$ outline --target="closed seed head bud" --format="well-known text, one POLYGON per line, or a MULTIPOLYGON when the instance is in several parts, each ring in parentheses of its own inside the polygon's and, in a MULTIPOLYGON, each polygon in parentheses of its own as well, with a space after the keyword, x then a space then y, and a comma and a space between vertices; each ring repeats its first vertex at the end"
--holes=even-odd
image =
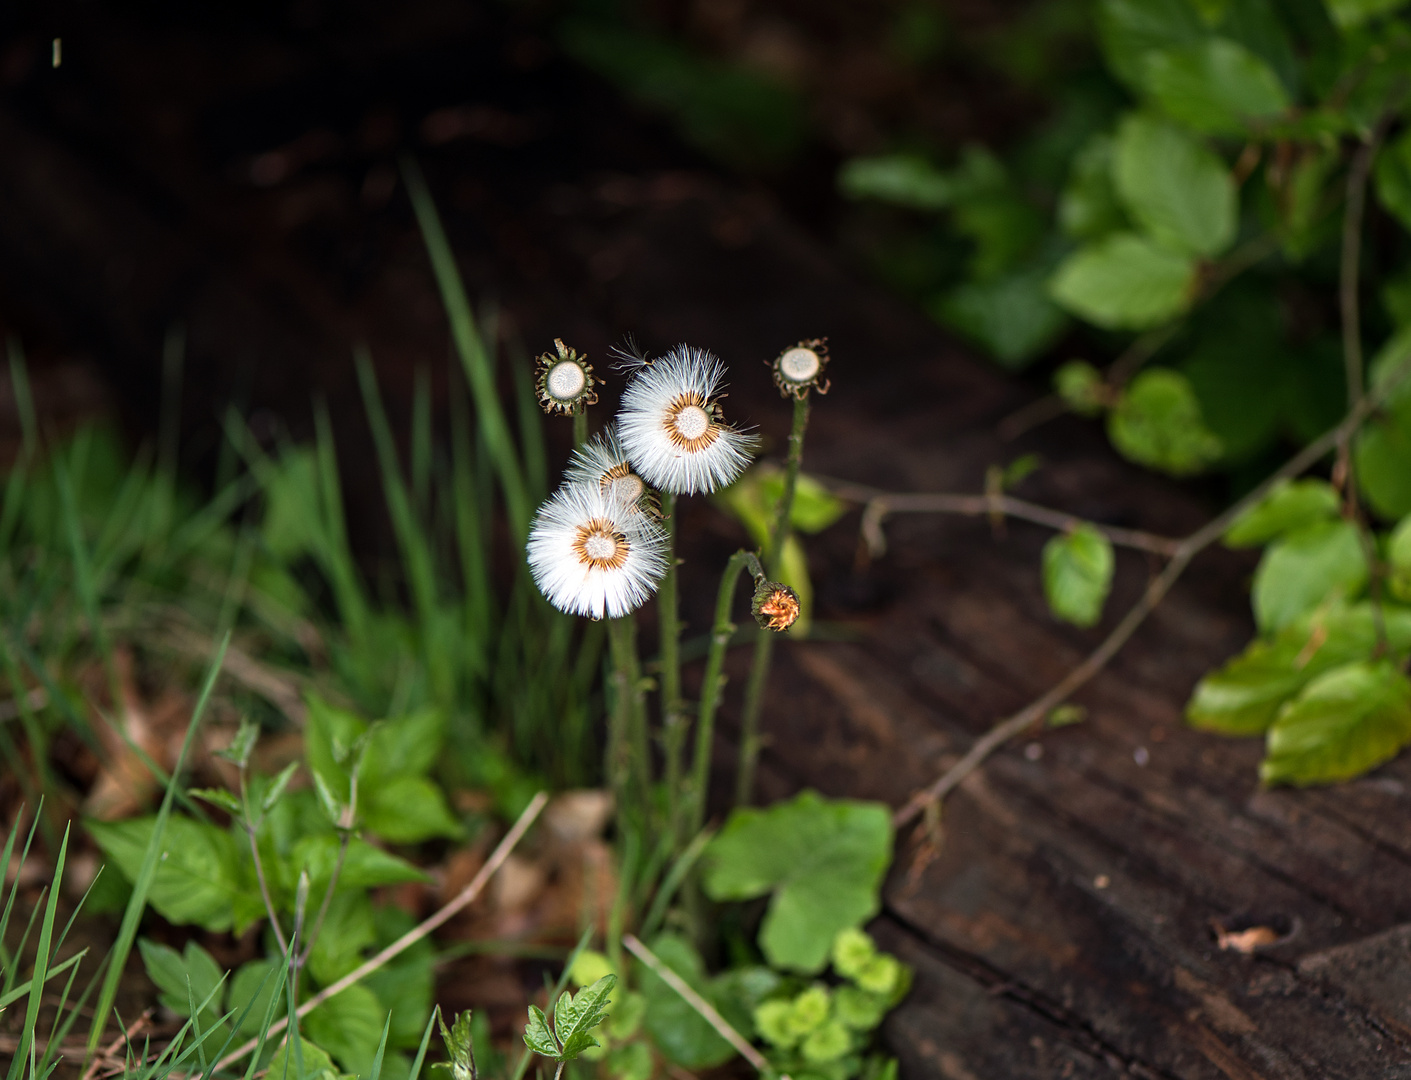
POLYGON ((782 396, 804 398, 811 389, 815 389, 821 394, 827 394, 831 383, 823 374, 829 359, 829 354, 825 338, 803 340, 780 353, 771 366, 774 381, 782 396))
POLYGON ((751 611, 759 627, 780 633, 790 628, 797 619, 801 611, 799 598, 792 588, 780 582, 761 581, 757 586, 751 602, 751 611))
POLYGON ((536 390, 541 406, 547 414, 557 413, 571 415, 597 402, 596 386, 601 381, 594 377, 592 366, 572 348, 555 338, 556 354, 545 352, 536 360, 536 390))

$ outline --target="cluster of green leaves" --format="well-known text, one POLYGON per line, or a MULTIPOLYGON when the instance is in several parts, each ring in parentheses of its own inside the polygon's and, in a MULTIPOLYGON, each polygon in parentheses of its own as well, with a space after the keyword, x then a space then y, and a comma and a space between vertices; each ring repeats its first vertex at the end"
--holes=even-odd
MULTIPOLYGON (((1105 416, 1113 445, 1132 461, 1180 476, 1212 467, 1255 468, 1281 440, 1307 441, 1336 421, 1345 401, 1335 314, 1342 211, 1351 162, 1363 141, 1390 134, 1373 168, 1375 203, 1391 222, 1411 228, 1411 131, 1402 126, 1411 31, 1401 3, 1358 4, 1329 0, 1099 0, 1090 33, 1104 66, 1073 79, 1050 120, 1000 159, 989 148, 967 147, 949 170, 911 152, 853 160, 838 177, 845 195, 942 215, 973 252, 962 280, 933 284, 931 306, 940 318, 1013 368, 1047 355, 1075 318, 1080 332, 1062 338, 1096 354, 1121 352, 1140 333, 1128 361, 1106 372, 1079 360, 1059 368, 1055 382, 1061 398, 1077 413, 1105 416), (1133 368, 1162 349, 1169 359, 1162 369, 1133 375, 1133 368)), ((1392 519, 1411 509, 1411 429, 1394 409, 1371 425, 1359 442, 1359 478, 1374 509, 1392 519)), ((1384 303, 1366 319, 1373 333, 1385 334, 1411 321, 1411 251, 1404 228, 1377 228, 1363 246, 1362 272, 1384 303)))
POLYGON ((1224 539, 1232 547, 1265 546, 1254 581, 1253 608, 1260 634, 1241 655, 1199 681, 1187 708, 1187 719, 1196 726, 1233 735, 1266 735, 1267 747, 1260 778, 1270 783, 1313 784, 1350 779, 1390 759, 1411 742, 1411 682, 1405 671, 1411 652, 1411 514, 1389 531, 1359 535, 1359 525, 1340 516, 1341 501, 1333 487, 1317 479, 1283 484, 1234 523, 1224 539))

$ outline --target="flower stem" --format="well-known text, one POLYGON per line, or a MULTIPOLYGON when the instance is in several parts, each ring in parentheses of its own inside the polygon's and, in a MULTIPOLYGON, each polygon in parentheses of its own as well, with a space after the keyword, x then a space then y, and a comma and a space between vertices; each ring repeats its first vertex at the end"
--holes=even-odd
POLYGON ((661 720, 664 746, 668 805, 668 825, 674 851, 687 840, 683 834, 685 806, 681 789, 684 747, 687 734, 687 719, 681 697, 679 645, 680 631, 676 547, 676 511, 677 495, 663 491, 661 506, 667 537, 667 569, 658 591, 661 720))
POLYGON ((619 813, 634 818, 638 810, 645 811, 647 798, 646 769, 645 720, 639 664, 636 651, 636 628, 633 616, 607 619, 613 668, 614 700, 609 725, 606 771, 619 813), (641 805, 635 805, 640 797, 641 805))
POLYGON ((573 441, 575 448, 580 448, 587 442, 587 417, 586 408, 580 407, 573 413, 573 441))
POLYGON ((723 671, 724 659, 729 642, 736 628, 730 617, 733 594, 740 574, 747 566, 757 581, 765 575, 756 553, 742 550, 735 553, 728 562, 720 582, 707 664, 701 688, 693 762, 693 773, 690 787, 691 815, 687 832, 690 836, 699 833, 704 823, 709 787, 714 722, 726 680, 723 671))
MULTIPOLYGON (((752 795, 756 765, 761 742, 759 723, 764 688, 771 664, 774 634, 763 633, 757 638, 754 657, 746 692, 741 724, 741 742, 735 798, 736 805, 747 805, 752 795)), ((804 438, 810 411, 809 396, 795 398, 784 484, 765 555, 765 562, 771 579, 778 580, 782 567, 783 553, 789 537, 792 506, 803 452, 804 438)))

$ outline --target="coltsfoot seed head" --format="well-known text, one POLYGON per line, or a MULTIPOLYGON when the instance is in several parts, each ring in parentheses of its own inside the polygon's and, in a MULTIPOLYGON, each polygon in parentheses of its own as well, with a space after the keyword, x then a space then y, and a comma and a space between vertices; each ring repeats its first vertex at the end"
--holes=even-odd
POLYGON ((826 337, 804 340, 780 353, 771 366, 774 381, 782 396, 802 398, 813 388, 820 394, 827 394, 831 382, 823 375, 829 359, 826 337))
POLYGON ((562 340, 555 338, 556 354, 547 352, 539 356, 536 362, 536 392, 542 408, 547 414, 557 413, 571 415, 597 402, 596 387, 600 381, 594 377, 593 367, 571 347, 565 346, 562 340))

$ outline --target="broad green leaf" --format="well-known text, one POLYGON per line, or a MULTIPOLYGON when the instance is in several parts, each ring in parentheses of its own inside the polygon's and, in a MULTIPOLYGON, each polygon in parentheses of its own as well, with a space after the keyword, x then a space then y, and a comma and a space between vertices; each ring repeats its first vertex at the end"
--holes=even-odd
POLYGON ((1233 241, 1238 213, 1234 183, 1223 162, 1197 139, 1169 122, 1139 114, 1130 114, 1119 125, 1113 160, 1115 186, 1130 215, 1157 243, 1180 254, 1208 257, 1217 256, 1233 241))
POLYGON ((1354 445, 1354 457, 1358 486, 1370 506, 1383 518, 1393 519, 1411 512, 1411 428, 1393 417, 1369 421, 1360 432, 1354 445))
MULTIPOLYGON (((339 887, 353 889, 428 880, 425 874, 407 861, 373 846, 356 837, 350 841, 339 878, 339 887)), ((306 837, 295 844, 290 856, 291 878, 296 878, 301 869, 308 871, 311 881, 311 894, 320 896, 337 864, 339 844, 338 836, 330 833, 306 837)))
POLYGON ((1138 91, 1143 83, 1145 58, 1148 53, 1193 44, 1205 36, 1206 31, 1192 5, 1185 0, 1101 0, 1098 9, 1098 33, 1109 68, 1130 88, 1138 91))
POLYGON ((1113 177, 1113 137, 1105 132, 1092 136, 1072 159, 1068 178, 1058 203, 1058 222, 1065 234, 1079 240, 1089 240, 1120 230, 1126 226, 1127 219, 1117 195, 1113 177))
POLYGON ((616 975, 607 974, 575 995, 565 990, 554 1002, 554 1026, 556 1035, 562 1045, 562 1053, 565 1058, 575 1057, 588 1048, 599 1045, 591 1031, 604 1019, 612 991, 618 981, 616 975))
POLYGON ((366 801, 360 816, 365 827, 384 840, 400 844, 418 843, 436 837, 459 837, 462 833, 461 825, 452 814, 440 786, 423 776, 399 775, 369 786, 366 801))
MULTIPOLYGON (((720 1065, 734 1056, 735 1051, 692 1006, 649 969, 643 968, 641 972, 641 989, 647 1001, 645 1028, 660 1051, 670 1060, 686 1069, 701 1070, 720 1065)), ((659 959, 695 990, 719 1008, 722 1002, 715 1000, 700 957, 684 937, 668 933, 654 939, 650 946, 659 959)))
POLYGON ((1219 459, 1223 448, 1218 438, 1206 427, 1193 389, 1185 375, 1170 369, 1153 369, 1139 374, 1126 389, 1108 416, 1108 434, 1117 450, 1131 460, 1178 476, 1195 474, 1219 459))
POLYGON ((1091 417, 1099 415, 1106 406, 1107 400, 1105 379, 1100 371, 1090 363, 1080 360, 1071 360, 1060 366, 1055 373, 1053 383, 1055 391, 1069 408, 1080 415, 1091 417))
POLYGON ((1171 118, 1195 131, 1215 135, 1239 135, 1245 133, 1252 122, 1275 118, 1289 109, 1289 98, 1278 76, 1265 61, 1242 45, 1226 38, 1211 37, 1197 44, 1148 54, 1145 59, 1145 86, 1158 105, 1171 118))
POLYGON ((1077 316, 1106 329, 1146 329, 1169 321, 1188 307, 1195 291, 1197 267, 1192 258, 1169 251, 1134 233, 1122 231, 1086 245, 1062 262, 1049 283, 1050 293, 1059 304, 1077 316))
POLYGON ((1111 587, 1114 565, 1113 547, 1106 537, 1089 525, 1082 525, 1068 533, 1057 534, 1046 543, 1043 552, 1043 580, 1045 595, 1051 610, 1056 617, 1082 627, 1094 626, 1101 616, 1103 606, 1111 587))
POLYGON ((1304 148, 1289 171, 1283 198, 1280 202, 1282 225, 1281 241, 1285 254, 1294 261, 1300 261, 1308 256, 1330 237, 1340 221, 1337 215, 1326 213, 1328 186, 1336 174, 1342 156, 1334 148, 1313 145, 1304 148))
POLYGON ((1285 481, 1273 488, 1265 499, 1239 516, 1223 536, 1224 544, 1233 548, 1259 546, 1299 527, 1338 517, 1341 501, 1335 489, 1325 481, 1316 478, 1293 481, 1285 481))
POLYGON ((1411 130, 1407 130, 1383 149, 1377 157, 1374 174, 1376 194, 1383 207, 1395 216, 1405 228, 1411 229, 1411 130))
POLYGON ((743 900, 774 893, 760 929, 759 944, 772 966, 812 973, 822 969, 837 931, 863 922, 878 910, 880 879, 890 859, 891 824, 884 806, 851 800, 826 800, 808 790, 793 799, 764 809, 737 809, 703 855, 705 891, 714 900, 743 900))
POLYGON ((530 1050, 542 1056, 557 1060, 560 1056, 560 1048, 552 1033, 545 1015, 537 1006, 532 1005, 528 1006, 528 1020, 523 1035, 524 1042, 530 1050))
POLYGON ((938 210, 949 206, 955 197, 956 185, 951 176, 919 157, 908 155, 888 155, 852 159, 844 164, 838 176, 838 186, 842 194, 853 199, 871 198, 897 205, 924 210, 938 210))
POLYGON ((1350 598, 1360 591, 1367 581, 1368 569, 1356 526, 1349 522, 1338 520, 1314 523, 1285 534, 1267 548, 1255 573, 1252 595, 1256 623, 1263 632, 1277 631, 1329 599, 1350 598))
MULTIPOLYGON (((1273 723, 1280 707, 1313 679, 1327 671, 1353 661, 1369 659, 1377 641, 1376 621, 1369 602, 1320 609, 1281 630, 1273 640, 1258 639, 1217 671, 1208 674, 1197 684, 1186 710, 1187 720, 1196 727, 1236 735, 1260 734, 1273 723)), ((1411 611, 1388 605, 1381 613, 1393 655, 1399 656, 1411 649, 1411 611)))
POLYGON ((291 1040, 285 1039, 279 1046, 264 1073, 271 1080, 337 1080, 344 1075, 336 1067, 328 1052, 307 1039, 301 1038, 298 1054, 294 1053, 291 1040), (296 1066, 302 1058, 303 1069, 302 1074, 296 1066))
POLYGON ((1389 574, 1387 583, 1390 591, 1396 599, 1406 602, 1411 602, 1411 512, 1392 531, 1387 541, 1386 556, 1389 574))
MULTIPOLYGON (((310 953, 309 969, 319 983, 326 985, 344 976, 361 964, 364 950, 373 945, 377 938, 373 906, 369 893, 365 889, 339 888, 331 899, 322 927, 310 953)), ((321 900, 323 892, 322 888, 310 892, 321 900)))
POLYGON ((275 959, 260 959, 247 962, 236 971, 231 981, 228 1006, 233 1011, 232 1022, 240 1021, 239 1034, 245 1038, 258 1034, 272 997, 284 992, 283 963, 275 959))
POLYGON ((1372 19, 1395 11, 1404 6, 1408 0, 1325 0, 1328 11, 1336 25, 1343 30, 1349 30, 1358 27, 1372 19))
POLYGON ((650 1047, 643 1041, 635 1041, 613 1047, 606 1059, 606 1067, 613 1080, 650 1080, 654 1066, 650 1047))
POLYGON ((1300 696, 1282 710, 1268 734, 1267 754, 1259 772, 1265 783, 1316 784, 1351 779, 1394 757, 1411 739, 1411 681, 1389 660, 1355 662, 1332 670, 1308 685, 1300 696))
MULTIPOLYGON (((390 1046, 408 1049, 417 1045, 433 1007, 435 949, 429 939, 423 939, 409 947, 377 971, 362 980, 377 996, 383 1008, 391 1013, 390 1046)), ((374 908, 376 935, 375 945, 381 947, 389 944, 413 928, 417 921, 411 914, 396 906, 388 904, 374 908)))
POLYGON ((375 1057, 387 1014, 374 993, 363 985, 355 984, 326 1001, 310 1012, 302 1022, 308 1037, 329 1053, 346 1072, 368 1076, 375 1057))
MULTIPOLYGON (((191 1016, 190 1001, 210 1001, 202 1011, 199 1023, 203 1033, 217 1027, 223 1013, 222 1000, 225 994, 217 993, 225 973, 207 951, 194 941, 188 941, 183 953, 145 938, 139 938, 138 944, 148 976, 158 986, 160 1003, 181 1017, 191 1016)), ((218 1045, 226 1036, 228 1029, 223 1028, 212 1035, 218 1045)))
POLYGON ((1020 369, 1047 349, 1068 324, 1067 316, 1053 301, 1047 290, 1048 271, 1042 267, 1027 267, 990 280, 964 283, 939 298, 931 310, 942 322, 984 347, 1003 366, 1011 370, 1020 369))
MULTIPOLYGON (((263 906, 253 872, 231 833, 221 828, 175 815, 168 820, 161 855, 147 899, 163 917, 176 924, 196 924, 213 931, 233 930, 238 934, 263 916, 263 906)), ((88 821, 87 829, 112 863, 132 882, 140 868, 157 819, 148 816, 115 823, 88 821)))

